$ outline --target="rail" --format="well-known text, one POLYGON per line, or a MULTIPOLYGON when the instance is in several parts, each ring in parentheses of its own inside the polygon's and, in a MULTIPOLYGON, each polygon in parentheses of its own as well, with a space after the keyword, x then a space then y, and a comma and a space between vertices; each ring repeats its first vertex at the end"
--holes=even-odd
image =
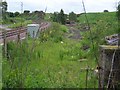
MULTIPOLYGON (((0 32, 0 44, 3 43, 4 38, 6 38, 8 42, 9 41, 16 39, 18 35, 20 35, 20 39, 26 37, 27 29, 28 28, 16 28, 18 29, 10 30, 6 30, 6 32, 4 31, 0 32), (3 34, 7 33, 6 34, 6 35, 3 34), (25 34, 23 35, 20 34, 25 34), (10 38, 11 38, 11 39, 10 40, 10 38)), ((42 24, 41 22, 40 29, 41 32, 46 29, 50 26, 50 23, 46 22, 43 22, 42 24)))

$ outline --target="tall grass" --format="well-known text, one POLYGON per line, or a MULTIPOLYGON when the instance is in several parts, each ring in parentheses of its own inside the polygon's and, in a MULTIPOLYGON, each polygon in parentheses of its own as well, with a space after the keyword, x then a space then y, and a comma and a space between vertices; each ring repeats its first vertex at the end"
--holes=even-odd
POLYGON ((30 20, 26 20, 26 21, 15 23, 12 24, 7 27, 12 28, 17 28, 23 26, 27 26, 27 25, 32 23, 32 21, 30 20))
MULTIPOLYGON (((34 87, 43 88, 83 88, 85 87, 86 79, 86 70, 84 70, 89 64, 91 68, 95 68, 95 63, 90 61, 86 61, 80 62, 79 61, 82 57, 83 53, 80 49, 81 44, 79 42, 72 40, 63 38, 64 33, 67 31, 67 28, 56 23, 53 23, 51 27, 47 30, 40 34, 40 38, 37 39, 34 44, 35 46, 32 50, 33 40, 31 39, 28 40, 28 45, 24 40, 21 44, 21 45, 14 42, 15 43, 9 43, 8 46, 8 50, 9 56, 7 60, 5 58, 3 61, 3 87, 17 87, 36 88, 34 87)), ((93 71, 89 71, 88 80, 88 87, 91 88, 97 87, 97 80, 95 76, 94 75, 93 71)))
MULTIPOLYGON (((106 44, 104 41, 104 37, 108 35, 116 33, 117 29, 117 22, 116 15, 113 11, 113 13, 93 13, 87 14, 87 15, 91 28, 92 35, 89 31, 83 32, 82 31, 82 35, 83 39, 79 41, 76 41, 72 39, 66 38, 64 36, 69 30, 64 26, 56 23, 52 23, 52 26, 48 29, 41 33, 40 32, 40 36, 35 42, 34 39, 29 38, 27 42, 23 40, 21 44, 13 43, 8 43, 8 55, 7 59, 3 59, 3 87, 16 87, 37 88, 85 88, 86 86, 86 73, 87 75, 86 69, 89 65, 89 68, 93 68, 94 69, 96 66, 95 53, 98 59, 99 57, 99 45, 102 44, 106 44), (85 51, 83 48, 84 46, 88 46, 88 47, 85 51), (91 43, 91 38, 93 41, 93 43, 91 43), (84 59, 86 60, 84 61, 80 61, 84 59), (94 44, 94 49, 93 47, 94 44)), ((88 88, 97 88, 98 86, 98 81, 97 76, 94 75, 94 70, 89 70, 87 80, 88 84, 88 88)), ((87 24, 85 19, 84 14, 78 18, 81 25, 87 24)))
MULTIPOLYGON (((89 30, 86 32, 82 32, 82 34, 84 38, 81 42, 85 45, 88 45, 90 48, 90 52, 91 54, 89 54, 92 58, 94 55, 94 53, 98 56, 99 59, 99 45, 106 44, 105 40, 105 36, 111 35, 112 34, 116 34, 118 30, 118 24, 116 14, 116 12, 107 12, 105 13, 87 13, 86 15, 88 19, 90 26, 90 30, 89 30), (93 51, 93 44, 94 46, 95 47, 93 51), (92 53, 93 53, 93 55, 91 55, 92 53), (91 29, 91 34, 90 32, 91 29), (93 40, 93 43, 92 42, 93 40)), ((78 19, 82 27, 82 25, 87 25, 86 19, 85 18, 85 14, 82 14, 78 19)))

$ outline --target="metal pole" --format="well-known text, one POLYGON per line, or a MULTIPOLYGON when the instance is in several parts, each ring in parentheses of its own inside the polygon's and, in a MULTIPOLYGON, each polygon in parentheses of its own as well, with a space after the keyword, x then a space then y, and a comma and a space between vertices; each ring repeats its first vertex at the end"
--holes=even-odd
POLYGON ((18 29, 18 42, 20 42, 20 31, 22 28, 22 18, 23 6, 23 2, 21 2, 21 26, 19 31, 18 29))

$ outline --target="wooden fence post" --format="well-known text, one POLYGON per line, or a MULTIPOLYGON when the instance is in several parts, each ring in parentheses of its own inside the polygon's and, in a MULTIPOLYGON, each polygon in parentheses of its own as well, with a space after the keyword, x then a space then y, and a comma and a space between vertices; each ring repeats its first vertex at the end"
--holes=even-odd
POLYGON ((18 44, 20 41, 20 32, 21 28, 19 31, 19 28, 17 32, 18 36, 18 44))
MULTIPOLYGON (((112 87, 113 89, 113 85, 116 89, 120 87, 120 76, 119 78, 120 72, 120 55, 119 57, 120 53, 120 47, 119 49, 117 45, 115 46, 105 45, 101 45, 100 48, 100 52, 101 50, 100 55, 101 56, 100 59, 99 64, 101 68, 100 73, 100 85, 102 86, 98 88, 104 88, 105 86, 110 86, 111 89, 112 87), (112 72, 112 73, 109 72, 113 71, 112 72), (113 62, 114 59, 114 64, 113 62)), ((108 88, 109 88, 109 87, 106 87, 108 88)))
POLYGON ((4 34, 4 40, 3 38, 4 42, 4 48, 3 46, 4 50, 4 57, 8 56, 7 55, 7 46, 6 33, 8 31, 4 30, 3 32, 4 34))
POLYGON ((87 66, 86 71, 86 87, 87 89, 88 79, 88 72, 89 68, 87 66))

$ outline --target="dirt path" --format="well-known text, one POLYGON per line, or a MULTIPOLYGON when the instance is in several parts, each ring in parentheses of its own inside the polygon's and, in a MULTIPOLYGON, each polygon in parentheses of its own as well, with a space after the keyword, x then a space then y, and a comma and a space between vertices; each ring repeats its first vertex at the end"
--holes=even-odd
POLYGON ((71 39, 80 40, 81 40, 82 36, 80 34, 80 30, 73 28, 75 27, 70 27, 69 25, 68 29, 69 27, 69 31, 70 32, 66 33, 66 37, 71 39))

